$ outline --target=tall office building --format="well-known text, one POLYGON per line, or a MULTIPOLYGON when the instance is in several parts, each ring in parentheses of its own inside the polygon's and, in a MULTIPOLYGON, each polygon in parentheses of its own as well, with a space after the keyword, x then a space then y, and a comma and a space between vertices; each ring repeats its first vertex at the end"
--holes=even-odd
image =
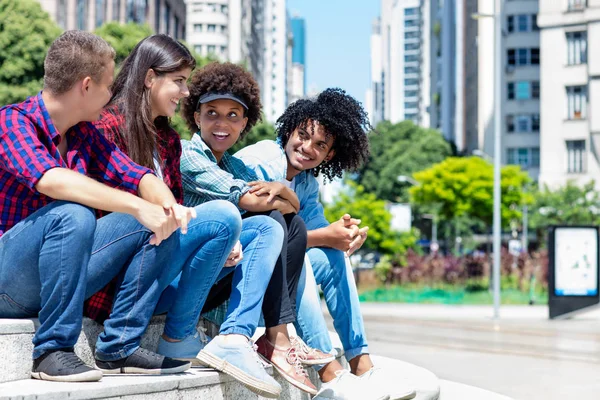
MULTIPOLYGON (((540 34, 537 22, 538 0, 520 0, 504 2, 502 49, 502 69, 501 143, 502 164, 519 164, 533 179, 538 180, 540 163, 540 92, 540 53, 540 34)), ((479 18, 478 63, 478 148, 489 154, 493 154, 494 120, 494 67, 495 63, 494 48, 494 24, 492 18, 479 18)), ((484 15, 493 13, 493 3, 486 0, 479 0, 479 14, 484 15)), ((549 57, 544 59, 544 63, 552 62, 549 57)))
POLYGON ((246 54, 245 43, 243 36, 242 6, 243 0, 186 0, 187 8, 187 40, 190 46, 199 54, 205 56, 214 56, 222 61, 241 62, 246 54))
POLYGON ((262 74, 263 78, 262 96, 263 110, 266 120, 273 123, 283 112, 288 103, 288 89, 289 83, 288 72, 288 63, 291 56, 291 52, 292 38, 289 26, 285 0, 264 0, 264 62, 262 74))
POLYGON ((564 1, 540 1, 538 23, 541 29, 541 50, 542 56, 540 89, 541 93, 541 141, 540 151, 541 165, 540 182, 554 188, 565 184, 569 179, 580 185, 596 179, 596 189, 600 189, 600 116, 596 111, 600 105, 600 51, 594 50, 594 44, 600 45, 600 0, 566 0, 564 1))
POLYGON ((186 10, 184 0, 38 0, 44 10, 48 12, 61 28, 68 30, 76 29, 92 31, 99 27, 106 22, 116 21, 122 23, 132 22, 149 25, 156 33, 164 33, 178 39, 185 39, 185 32, 186 10))
POLYGON ((430 64, 429 60, 430 38, 429 32, 431 19, 427 17, 430 9, 428 0, 407 0, 400 2, 392 0, 382 0, 380 26, 382 74, 381 84, 383 93, 382 118, 395 123, 404 120, 411 120, 422 126, 429 126, 430 119, 428 106, 430 101, 430 64))

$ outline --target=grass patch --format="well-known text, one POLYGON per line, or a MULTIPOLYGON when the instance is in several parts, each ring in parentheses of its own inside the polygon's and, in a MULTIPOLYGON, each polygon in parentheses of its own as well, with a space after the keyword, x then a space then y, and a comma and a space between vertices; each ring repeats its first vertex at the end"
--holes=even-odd
MULTIPOLYGON (((360 294, 360 301, 367 302, 381 302, 404 303, 430 304, 483 305, 493 304, 493 293, 487 290, 477 291, 464 290, 466 288, 446 287, 410 286, 392 286, 384 288, 379 288, 366 291, 360 294)), ((530 300, 530 294, 524 292, 512 289, 507 289, 501 291, 501 303, 507 305, 520 305, 529 304, 530 300)), ((536 304, 547 304, 548 298, 547 292, 536 292, 534 298, 536 304)))

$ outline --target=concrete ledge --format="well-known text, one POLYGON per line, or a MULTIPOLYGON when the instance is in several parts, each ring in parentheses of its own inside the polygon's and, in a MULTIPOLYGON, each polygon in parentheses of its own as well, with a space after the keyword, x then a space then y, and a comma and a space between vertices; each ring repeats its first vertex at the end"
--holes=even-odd
MULTIPOLYGON (((92 399, 163 400, 184 400, 201 399, 210 400, 243 399, 253 400, 264 399, 251 392, 228 376, 209 369, 199 368, 194 368, 188 372, 182 374, 159 376, 137 376, 132 375, 110 376, 104 377, 100 382, 90 383, 61 383, 41 381, 29 379, 0 384, 0 400, 61 400, 65 399, 76 400, 92 399)), ((292 387, 285 381, 276 376, 276 378, 283 388, 281 399, 290 400, 309 400, 309 396, 292 387)))

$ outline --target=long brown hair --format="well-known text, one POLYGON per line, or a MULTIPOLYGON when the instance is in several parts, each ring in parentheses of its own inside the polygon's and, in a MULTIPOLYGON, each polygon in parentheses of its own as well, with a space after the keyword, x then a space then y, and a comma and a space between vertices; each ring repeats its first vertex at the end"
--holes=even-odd
POLYGON ((148 37, 139 42, 121 65, 121 69, 113 85, 113 94, 109 105, 116 104, 125 119, 125 129, 121 133, 125 140, 129 157, 138 164, 154 169, 154 159, 157 146, 157 131, 169 128, 169 119, 164 116, 159 116, 153 122, 150 101, 150 93, 145 84, 146 73, 151 69, 159 76, 166 73, 179 71, 185 68, 195 69, 196 63, 195 59, 184 45, 168 36, 163 34, 156 34, 148 37))

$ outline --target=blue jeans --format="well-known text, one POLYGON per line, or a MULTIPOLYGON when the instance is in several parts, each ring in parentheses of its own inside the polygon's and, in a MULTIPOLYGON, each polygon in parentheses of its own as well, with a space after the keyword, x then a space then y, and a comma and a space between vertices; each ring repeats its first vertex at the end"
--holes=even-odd
POLYGON ((143 226, 132 215, 113 213, 97 220, 92 251, 87 270, 87 283, 85 293, 86 300, 101 289, 114 278, 119 277, 112 310, 110 316, 104 323, 104 330, 97 339, 95 357, 100 360, 111 361, 127 357, 139 348, 142 336, 145 331, 152 316, 156 304, 162 291, 179 271, 167 262, 172 253, 176 251, 179 240, 179 231, 175 232, 158 246, 149 244, 152 232, 143 226))
POLYGON ((223 269, 218 280, 233 272, 232 290, 225 320, 221 325, 220 334, 240 334, 251 338, 256 330, 262 310, 262 303, 274 269, 282 248, 284 234, 283 229, 279 223, 270 217, 260 215, 242 219, 242 231, 240 237, 244 258, 236 267, 223 269))
POLYGON ((154 313, 159 314, 168 312, 164 332, 168 337, 180 340, 194 334, 201 311, 212 285, 216 281, 231 250, 238 240, 242 226, 241 216, 238 210, 232 203, 221 200, 206 202, 195 207, 197 218, 189 222, 187 235, 180 235, 179 246, 170 259, 169 264, 176 270, 181 271, 163 292, 154 313))
POLYGON ((67 202, 55 201, 37 211, 11 228, 0 237, 0 318, 32 318, 39 317, 40 325, 33 338, 34 349, 32 358, 37 358, 45 353, 56 349, 74 347, 81 330, 86 281, 87 266, 90 259, 96 226, 96 219, 93 211, 81 205, 67 202))
POLYGON ((327 353, 332 352, 333 348, 325 321, 322 314, 317 285, 321 285, 328 309, 333 319, 334 327, 341 340, 347 360, 351 360, 359 355, 369 353, 356 285, 350 264, 346 262, 343 252, 329 248, 311 248, 306 252, 310 262, 305 263, 298 287, 297 304, 297 319, 295 326, 298 333, 309 346, 327 353))

